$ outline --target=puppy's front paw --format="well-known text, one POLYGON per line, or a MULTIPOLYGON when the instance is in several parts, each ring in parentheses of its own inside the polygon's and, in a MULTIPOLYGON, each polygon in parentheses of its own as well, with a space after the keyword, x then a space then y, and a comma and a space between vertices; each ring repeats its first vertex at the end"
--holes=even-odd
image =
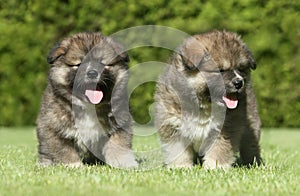
POLYGON ((216 169, 227 169, 231 168, 231 164, 229 163, 221 163, 216 160, 212 160, 208 159, 209 160, 205 160, 203 164, 203 168, 207 170, 216 169))
POLYGON ((181 164, 177 163, 170 163, 165 166, 169 169, 184 168, 192 168, 193 167, 193 163, 188 162, 186 163, 179 163, 181 164))
POLYGON ((71 163, 63 164, 67 167, 72 168, 78 168, 83 166, 82 162, 73 162, 75 163, 71 163))
POLYGON ((105 157, 105 162, 109 165, 113 167, 119 168, 130 169, 136 168, 138 167, 138 163, 136 161, 134 156, 132 152, 122 153, 122 154, 119 153, 111 154, 105 157))

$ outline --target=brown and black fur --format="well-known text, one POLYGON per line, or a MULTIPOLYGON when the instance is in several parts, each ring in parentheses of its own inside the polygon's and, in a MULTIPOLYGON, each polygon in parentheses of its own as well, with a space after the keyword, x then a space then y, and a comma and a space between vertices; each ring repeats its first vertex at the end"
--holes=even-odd
POLYGON ((39 144, 38 149, 39 162, 43 165, 62 164, 77 166, 86 163, 92 164, 105 162, 112 166, 125 168, 137 166, 131 147, 132 138, 131 119, 128 109, 127 84, 128 78, 128 67, 129 57, 120 44, 107 37, 99 33, 79 33, 64 39, 52 49, 47 59, 48 62, 51 66, 48 79, 48 84, 44 93, 39 114, 37 120, 37 135, 39 144), (94 89, 101 89, 104 95, 102 101, 96 105, 89 103, 84 93, 87 88, 94 89), (92 74, 88 75, 90 70, 94 70, 92 74))
POLYGON ((156 104, 156 124, 164 153, 165 160, 165 164, 170 167, 189 167, 199 161, 203 164, 204 168, 210 169, 217 168, 229 168, 235 163, 235 154, 239 152, 243 164, 248 165, 255 163, 260 164, 262 160, 260 154, 260 145, 259 147, 261 121, 259 117, 255 97, 251 83, 250 71, 256 69, 256 63, 250 51, 237 34, 229 32, 212 31, 207 33, 196 35, 185 40, 172 57, 164 73, 159 79, 155 96, 156 104), (225 96, 232 97, 238 100, 238 106, 234 109, 230 109, 225 106, 225 102, 221 98, 225 96))

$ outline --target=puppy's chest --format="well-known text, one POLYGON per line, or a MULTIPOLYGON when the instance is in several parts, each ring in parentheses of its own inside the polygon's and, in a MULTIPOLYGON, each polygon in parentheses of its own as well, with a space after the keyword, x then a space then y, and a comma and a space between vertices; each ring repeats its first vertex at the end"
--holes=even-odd
POLYGON ((99 120, 94 110, 83 110, 85 111, 76 112, 76 115, 74 115, 74 126, 72 131, 68 130, 73 133, 72 137, 76 140, 75 141, 78 146, 82 151, 86 151, 95 147, 98 145, 99 141, 100 140, 102 136, 106 136, 106 131, 103 129, 105 129, 99 121, 99 120))
POLYGON ((211 146, 214 142, 218 135, 219 135, 221 128, 220 128, 222 123, 215 117, 213 116, 195 116, 189 115, 191 116, 186 116, 182 118, 182 122, 180 128, 180 133, 182 137, 189 139, 194 149, 198 154, 199 156, 203 156, 211 146))
POLYGON ((97 136, 99 136, 100 132, 100 131, 97 130, 101 130, 101 126, 97 118, 97 117, 94 116, 89 114, 84 114, 79 118, 75 118, 75 127, 76 127, 78 132, 83 139, 92 140, 97 136))
POLYGON ((188 138, 191 140, 201 140, 207 137, 211 129, 211 124, 213 120, 213 118, 209 116, 207 117, 202 117, 191 115, 186 115, 182 117, 179 130, 180 130, 180 134, 184 137, 188 138))
POLYGON ((220 133, 222 127, 223 121, 224 120, 217 115, 214 115, 213 113, 200 110, 199 114, 195 115, 196 114, 183 115, 181 119, 180 128, 179 126, 180 133, 183 137, 187 138, 192 141, 196 143, 203 142, 206 140, 211 140, 212 136, 217 135, 214 133, 220 133))

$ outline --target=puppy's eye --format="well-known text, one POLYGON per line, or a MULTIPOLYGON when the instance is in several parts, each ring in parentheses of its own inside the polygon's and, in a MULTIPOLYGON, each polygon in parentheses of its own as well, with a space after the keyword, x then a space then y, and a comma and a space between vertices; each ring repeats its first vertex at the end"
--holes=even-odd
POLYGON ((108 64, 104 66, 109 66, 110 67, 114 65, 115 64, 108 64))
POLYGON ((77 68, 82 64, 80 63, 78 64, 69 64, 68 66, 75 68, 77 68))
POLYGON ((66 63, 67 66, 77 68, 81 65, 81 63, 77 64, 66 63))
POLYGON ((222 73, 226 71, 225 70, 221 68, 221 69, 218 71, 222 73))

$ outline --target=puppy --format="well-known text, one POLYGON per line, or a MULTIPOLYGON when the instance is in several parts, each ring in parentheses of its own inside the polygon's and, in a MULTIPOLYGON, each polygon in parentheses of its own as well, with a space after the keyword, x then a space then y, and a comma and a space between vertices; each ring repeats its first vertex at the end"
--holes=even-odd
POLYGON ((185 40, 171 59, 169 64, 157 83, 157 87, 155 95, 156 107, 156 124, 163 150, 165 164, 170 167, 189 167, 198 162, 202 163, 204 167, 208 169, 221 168, 230 168, 235 161, 235 153, 239 152, 243 164, 247 165, 255 163, 260 164, 261 160, 259 143, 261 122, 258 113, 255 97, 251 83, 250 72, 256 68, 256 64, 252 54, 237 34, 229 32, 212 31, 204 34, 196 35, 185 40))
POLYGON ((38 149, 39 162, 43 165, 62 164, 76 166, 85 163, 92 164, 104 162, 114 167, 128 168, 137 166, 131 147, 132 138, 131 119, 128 107, 127 85, 128 77, 128 65, 129 59, 127 53, 123 51, 122 46, 108 37, 106 37, 99 33, 80 33, 68 38, 64 39, 55 47, 51 51, 47 59, 48 62, 51 66, 48 79, 48 84, 44 93, 39 114, 37 120, 37 135, 39 144, 38 149))

